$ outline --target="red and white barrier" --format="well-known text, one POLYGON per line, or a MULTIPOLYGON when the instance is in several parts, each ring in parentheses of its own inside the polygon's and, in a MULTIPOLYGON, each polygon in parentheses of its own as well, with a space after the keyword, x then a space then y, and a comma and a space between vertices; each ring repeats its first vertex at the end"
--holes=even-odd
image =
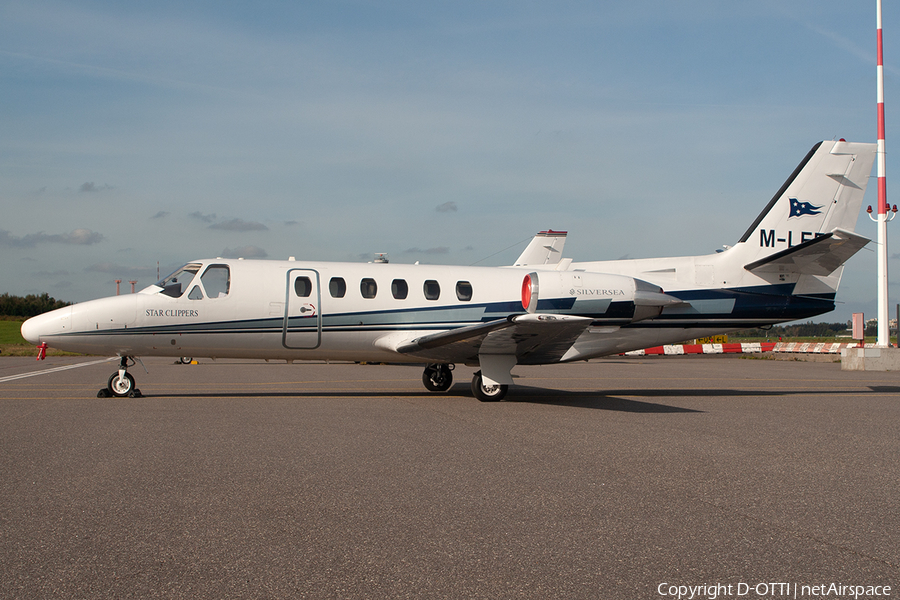
MULTIPOLYGON (((807 342, 805 343, 797 342, 791 343, 777 343, 772 351, 777 352, 815 353, 841 354, 842 349, 860 347, 859 342, 845 343, 825 343, 807 342)), ((874 344, 866 344, 865 347, 874 347, 874 344)))
POLYGON ((785 343, 779 342, 753 342, 749 343, 695 344, 666 345, 624 353, 629 356, 674 355, 704 354, 754 353, 771 352, 798 353, 819 353, 840 354, 842 349, 847 348, 858 347, 858 343, 840 343, 794 342, 785 343))
POLYGON ((750 343, 693 344, 667 345, 629 352, 625 355, 635 356, 664 355, 707 354, 740 353, 759 353, 772 350, 776 343, 767 343, 753 342, 750 343))

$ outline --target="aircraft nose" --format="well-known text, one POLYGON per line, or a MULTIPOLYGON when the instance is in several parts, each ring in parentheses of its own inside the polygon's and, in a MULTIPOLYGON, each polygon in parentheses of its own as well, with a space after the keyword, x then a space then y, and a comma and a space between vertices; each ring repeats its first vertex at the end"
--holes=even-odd
POLYGON ((24 322, 21 327, 21 334, 24 339, 34 345, 39 345, 41 341, 40 339, 41 327, 41 315, 33 317, 24 322))
POLYGON ((21 335, 31 344, 38 345, 49 340, 49 336, 65 333, 70 329, 69 324, 72 311, 71 307, 60 308, 31 318, 25 321, 21 327, 21 335))

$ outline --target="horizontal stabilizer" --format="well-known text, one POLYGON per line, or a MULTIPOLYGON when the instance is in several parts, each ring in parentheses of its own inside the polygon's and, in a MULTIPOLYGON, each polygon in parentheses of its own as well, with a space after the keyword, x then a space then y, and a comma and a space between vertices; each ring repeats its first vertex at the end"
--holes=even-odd
POLYGON ((566 240, 567 232, 548 230, 537 233, 515 262, 513 266, 526 266, 555 265, 560 262, 562 255, 562 251, 566 240))
POLYGON ((745 269, 758 273, 790 273, 825 276, 830 275, 858 251, 872 240, 841 229, 834 229, 833 231, 746 265, 745 269))
POLYGON ((567 315, 523 314, 476 325, 419 337, 397 347, 396 352, 440 362, 477 362, 479 354, 496 354, 515 355, 520 362, 556 362, 564 355, 575 341, 593 323, 591 318, 567 315))

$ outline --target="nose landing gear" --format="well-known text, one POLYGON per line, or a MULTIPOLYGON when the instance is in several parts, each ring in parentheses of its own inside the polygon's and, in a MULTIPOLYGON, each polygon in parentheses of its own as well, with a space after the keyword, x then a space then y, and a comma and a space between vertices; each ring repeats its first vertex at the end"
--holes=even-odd
POLYGON ((434 392, 445 392, 451 387, 453 378, 452 371, 455 365, 451 364, 429 364, 425 369, 422 377, 423 383, 428 390, 434 392))
POLYGON ((97 395, 99 397, 128 397, 137 398, 142 396, 140 390, 135 387, 135 381, 132 375, 127 372, 127 367, 135 365, 133 357, 121 356, 119 369, 110 376, 106 388, 102 388, 97 395))

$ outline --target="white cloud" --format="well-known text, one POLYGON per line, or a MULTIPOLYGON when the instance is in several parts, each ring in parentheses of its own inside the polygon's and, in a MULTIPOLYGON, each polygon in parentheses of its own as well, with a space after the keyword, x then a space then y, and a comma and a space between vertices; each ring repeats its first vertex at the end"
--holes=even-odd
POLYGON ((196 211, 189 214, 190 217, 207 223, 212 223, 216 218, 216 213, 210 214, 204 214, 198 211, 196 211))
POLYGON ((104 240, 104 236, 100 233, 94 232, 89 229, 76 229, 71 232, 63 234, 48 234, 40 232, 23 236, 16 236, 5 230, 0 230, 0 246, 4 246, 16 248, 28 248, 44 244, 92 245, 100 242, 104 240))
POLYGON ((84 182, 79 188, 79 192, 83 193, 87 192, 88 193, 104 191, 113 189, 113 187, 107 184, 105 184, 98 186, 93 182, 84 182))
POLYGON ((252 231, 265 231, 269 228, 262 223, 245 221, 237 218, 217 223, 215 223, 209 226, 209 229, 231 231, 241 232, 252 231))

